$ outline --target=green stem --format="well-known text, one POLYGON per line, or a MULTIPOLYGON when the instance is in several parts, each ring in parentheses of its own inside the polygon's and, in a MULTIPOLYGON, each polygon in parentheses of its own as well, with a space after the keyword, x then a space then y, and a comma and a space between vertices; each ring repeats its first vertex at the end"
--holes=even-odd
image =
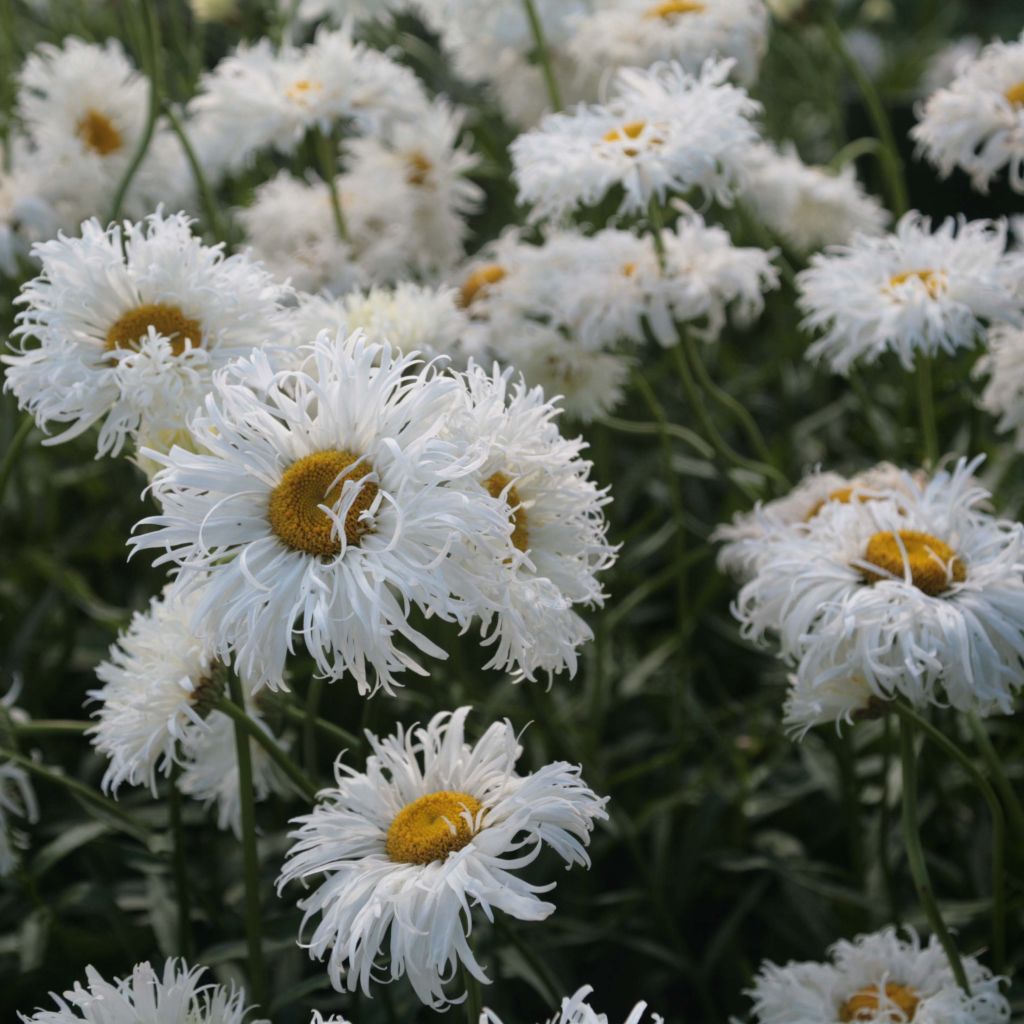
POLYGON ((878 856, 889 905, 889 918, 895 924, 899 924, 900 915, 892 864, 890 856, 892 816, 891 811, 891 791, 890 780, 893 749, 891 716, 886 715, 883 721, 881 783, 882 796, 879 817, 878 846, 878 856))
POLYGON ((193 953, 191 926, 191 905, 185 844, 185 835, 182 816, 182 797, 177 785, 177 779, 180 773, 180 766, 175 763, 170 779, 168 798, 170 827, 172 835, 173 857, 173 869, 177 908, 178 942, 178 953, 187 960, 191 960, 193 953))
POLYGON ((228 235, 221 219, 218 205, 211 186, 188 138, 183 124, 170 104, 165 103, 163 113, 180 142, 192 172, 210 231, 218 240, 227 241, 228 235))
POLYGON ((917 771, 912 719, 901 717, 900 738, 902 777, 902 818, 904 842, 911 874, 919 900, 934 933, 942 945, 951 969, 958 984, 966 993, 970 994, 970 988, 957 948, 940 912, 930 881, 920 836, 917 800, 917 771))
POLYGON ((666 265, 666 253, 663 236, 664 224, 663 214, 657 196, 652 195, 648 207, 648 217, 650 228, 650 232, 660 270, 664 272, 666 265))
POLYGON ((478 1024, 482 1008, 482 1001, 480 985, 476 977, 472 975, 466 967, 462 965, 461 972, 466 991, 465 1005, 467 1024, 478 1024))
POLYGON ((73 720, 47 720, 42 719, 23 722, 12 721, 14 730, 18 736, 81 736, 91 727, 91 723, 73 720))
POLYGON ((563 105, 559 87, 554 71, 545 37, 542 23, 533 0, 523 0, 524 9, 527 16, 548 94, 554 112, 561 110, 563 105))
POLYGON ((8 482, 21 451, 34 423, 33 417, 29 414, 25 413, 0 463, 0 501, 2 501, 8 482))
POLYGON ((1002 974, 1005 963, 1006 939, 1005 866, 1006 834, 1005 816, 999 800, 983 774, 959 746, 909 706, 895 701, 896 711, 904 721, 912 723, 919 729, 948 757, 959 763, 978 788, 988 806, 992 822, 992 855, 993 923, 992 966, 995 974, 1002 974))
POLYGON ((322 695, 324 683, 323 676, 314 676, 310 683, 305 706, 305 719, 303 727, 303 753, 306 772, 315 776, 317 763, 316 722, 317 712, 322 695))
POLYGON ((250 991, 256 1006, 268 1006, 268 993, 266 985, 266 973, 261 934, 261 911, 259 885, 259 870, 252 776, 251 754, 249 740, 252 734, 245 724, 250 721, 244 711, 244 698, 241 683, 236 673, 229 672, 229 685, 231 700, 238 715, 227 712, 227 702, 220 702, 218 707, 234 719, 240 802, 240 810, 245 882, 245 924, 248 952, 250 991))
POLYGON ((666 433, 688 444, 700 455, 705 458, 711 458, 714 454, 714 449, 695 432, 683 426, 668 422, 662 423, 641 422, 629 421, 610 416, 605 416, 594 421, 614 431, 631 434, 646 435, 659 435, 666 433))
POLYGON ((348 242, 350 239, 337 186, 337 167, 333 140, 318 129, 314 129, 315 145, 317 156, 323 177, 327 186, 337 234, 343 242, 348 242))
POLYGON ((931 357, 924 353, 919 353, 917 359, 917 371, 916 375, 920 424, 923 442, 923 465, 927 468, 933 468, 937 460, 939 452, 937 425, 934 404, 934 398, 931 367, 931 357))
POLYGON ((974 740, 984 759, 1004 803, 1011 822, 1016 833, 1018 843, 1024 844, 1024 809, 1013 787, 1005 773, 1002 761, 995 749, 984 725, 975 712, 968 715, 968 720, 974 740))
MULTIPOLYGON (((320 717, 311 718, 315 727, 328 737, 349 747, 361 747, 361 741, 356 735, 320 717)), ((306 710, 297 707, 286 701, 282 700, 276 704, 282 713, 293 722, 303 725, 311 719, 306 710)))
POLYGON ((242 704, 232 688, 231 701, 217 694, 213 699, 214 706, 218 710, 232 718, 236 725, 248 734, 250 738, 260 745, 268 755, 295 786, 301 794, 311 802, 315 802, 318 790, 314 783, 265 731, 258 726, 246 713, 242 704))
POLYGON ((881 160, 882 145, 877 137, 863 137, 849 142, 838 151, 829 163, 829 168, 835 171, 839 171, 847 164, 867 155, 872 155, 881 160))

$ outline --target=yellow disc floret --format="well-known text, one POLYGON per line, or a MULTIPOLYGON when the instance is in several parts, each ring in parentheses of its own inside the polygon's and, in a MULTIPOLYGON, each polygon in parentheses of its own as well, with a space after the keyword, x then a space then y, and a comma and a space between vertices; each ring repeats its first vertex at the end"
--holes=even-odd
MULTIPOLYGON (((303 457, 288 467, 271 493, 268 508, 268 519, 273 532, 287 545, 296 550, 323 557, 337 556, 342 548, 341 539, 335 532, 334 521, 320 506, 333 506, 341 495, 346 480, 358 481, 373 470, 365 459, 355 466, 358 457, 348 451, 326 450, 303 457)), ((359 517, 371 507, 378 493, 377 485, 369 480, 362 485, 346 514, 344 522, 344 538, 347 545, 357 545, 362 537, 373 530, 373 524, 359 517)))
POLYGON ((929 596, 940 596, 954 583, 961 583, 967 578, 966 566, 946 542, 924 532, 908 530, 895 532, 885 531, 876 533, 869 539, 863 560, 879 568, 880 572, 862 567, 861 571, 866 580, 871 583, 894 578, 903 579, 908 569, 913 584, 929 596))
POLYGON ((462 286, 460 294, 460 301, 463 308, 467 308, 491 286, 501 281, 506 275, 506 271, 500 264, 492 263, 478 267, 468 275, 462 286))
POLYGON ((858 493, 853 486, 846 486, 835 490, 829 493, 826 498, 820 500, 815 503, 805 517, 805 521, 809 521, 815 517, 826 504, 832 503, 847 504, 851 503, 855 494, 859 502, 864 503, 872 500, 873 496, 869 493, 858 493))
MULTIPOLYGON (((866 987, 853 995, 842 1004, 839 1010, 839 1020, 843 1022, 874 1021, 883 1005, 878 987, 866 987)), ((890 1010, 895 1008, 901 1011, 906 1022, 913 1021, 920 999, 913 990, 905 986, 893 983, 885 983, 884 988, 886 1003, 885 1008, 890 1010)))
POLYGON ((501 498, 503 494, 510 509, 510 520, 513 525, 512 542, 517 549, 523 552, 529 551, 528 515, 521 503, 521 499, 514 485, 510 487, 511 478, 504 473, 496 472, 484 481, 484 487, 493 498, 501 498))
POLYGON ((122 134, 108 116, 90 107, 76 125, 76 133, 86 149, 103 156, 119 151, 123 146, 122 134))
POLYGON ((477 817, 482 808, 481 802, 468 793, 455 791, 439 791, 419 798, 404 807, 393 819, 386 836, 386 852, 392 861, 415 864, 424 864, 445 859, 452 852, 460 850, 470 842, 476 830, 477 817))
MULTIPOLYGON (((634 121, 608 131, 602 137, 602 141, 609 143, 624 142, 640 138, 644 133, 647 127, 647 123, 643 121, 634 121)), ((639 149, 635 147, 626 145, 622 150, 627 156, 634 157, 639 153, 639 149)), ((648 139, 651 145, 659 145, 662 140, 655 135, 648 139)))
POLYGON ((924 285, 929 295, 935 299, 945 288, 945 275, 938 271, 927 269, 915 269, 897 273, 889 278, 889 288, 896 288, 913 279, 920 280, 924 285))
POLYGON ((1005 95, 1006 99, 1013 105, 1019 107, 1024 107, 1024 79, 1006 90, 1005 95))
POLYGON ((312 98, 323 91, 323 85, 319 82, 307 79, 301 79, 294 82, 286 89, 285 94, 288 99, 301 106, 308 106, 312 98))
POLYGON ((202 340, 202 327, 199 321, 186 315, 179 306, 168 303, 148 303, 126 311, 111 325, 106 334, 106 349, 137 349, 140 341, 148 335, 150 327, 169 340, 174 355, 181 355, 187 343, 193 347, 199 347, 202 340))
POLYGON ((664 0, 645 11, 645 17, 669 19, 677 15, 702 12, 706 9, 705 4, 696 0, 664 0))
POLYGON ((433 165, 427 156, 417 150, 407 155, 406 161, 407 169, 406 181, 409 185, 420 187, 426 184, 433 169, 433 165))

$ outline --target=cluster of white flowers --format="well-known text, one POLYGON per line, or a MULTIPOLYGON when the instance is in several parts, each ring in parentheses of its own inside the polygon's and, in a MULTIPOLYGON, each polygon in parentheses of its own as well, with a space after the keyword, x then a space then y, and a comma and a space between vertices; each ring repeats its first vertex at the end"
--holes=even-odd
MULTIPOLYGON (((559 1011, 550 1018, 547 1024, 608 1024, 607 1015, 597 1013, 589 1004, 588 999, 593 991, 593 987, 585 984, 570 996, 563 997, 559 1011)), ((647 1006, 646 1002, 638 1002, 632 1009, 623 1024, 640 1024, 646 1014, 647 1006)), ((489 1009, 484 1008, 480 1018, 480 1024, 503 1024, 499 1016, 489 1009)), ((661 1024, 663 1018, 657 1014, 651 1014, 652 1024, 661 1024)))

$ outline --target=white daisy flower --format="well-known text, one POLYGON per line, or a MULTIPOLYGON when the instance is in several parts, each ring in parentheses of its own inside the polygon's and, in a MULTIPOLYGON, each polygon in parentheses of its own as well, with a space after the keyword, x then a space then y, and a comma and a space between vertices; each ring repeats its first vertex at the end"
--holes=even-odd
POLYGON ((940 89, 948 87, 977 56, 983 44, 979 36, 967 35, 949 41, 940 47, 929 59, 922 75, 918 91, 919 96, 926 98, 940 89))
POLYGON ((277 300, 286 293, 244 253, 225 258, 220 246, 207 247, 192 232, 185 214, 164 217, 159 211, 140 223, 103 229, 95 218, 82 224, 82 238, 59 237, 33 248, 42 265, 42 274, 25 285, 16 301, 24 306, 12 335, 39 343, 2 358, 7 367, 5 385, 44 429, 51 422, 71 424, 65 431, 43 443, 58 443, 77 436, 99 421, 98 455, 118 454, 126 439, 141 431, 150 437, 180 429, 209 388, 214 369, 279 337, 277 300))
POLYGON ((17 279, 22 273, 21 261, 28 261, 31 244, 56 235, 59 224, 58 212, 48 198, 40 193, 37 172, 30 167, 31 156, 25 154, 23 146, 15 143, 5 155, 4 147, 0 144, 0 275, 17 279), (5 161, 10 158, 10 169, 5 171, 5 161))
MULTIPOLYGON (((148 83, 134 68, 117 40, 109 39, 100 46, 69 36, 60 47, 45 42, 29 55, 18 75, 17 111, 33 149, 32 162, 37 179, 45 182, 49 198, 72 206, 75 221, 99 213, 105 214, 142 138, 148 115, 148 83)), ((124 210, 129 216, 143 216, 158 204, 189 205, 193 179, 178 141, 161 119, 125 199, 124 210)))
POLYGON ((994 416, 998 416, 997 429, 1004 432, 1014 431, 1014 444, 1020 450, 1024 450, 1024 330, 1004 324, 998 324, 988 329, 986 337, 987 352, 977 362, 974 373, 989 377, 979 402, 980 407, 994 416))
POLYGON ((994 177, 1005 168, 1011 188, 1024 193, 1024 40, 1024 35, 1012 43, 996 42, 986 46, 974 60, 960 65, 958 75, 950 84, 931 95, 918 112, 918 121, 910 133, 922 152, 945 178, 957 167, 969 175, 974 188, 986 193, 994 177))
POLYGON ((942 947, 934 936, 925 945, 910 928, 904 940, 893 927, 849 941, 841 940, 829 949, 830 962, 791 962, 784 966, 764 962, 750 992, 755 1024, 819 1024, 844 1021, 871 1022, 875 1024, 987 1024, 1007 1024, 1011 1008, 1000 990, 1000 980, 973 957, 961 958, 972 992, 968 996, 957 984, 942 947))
MULTIPOLYGON (((558 1012, 550 1018, 547 1024, 608 1024, 607 1015, 597 1013, 589 1004, 588 999, 594 988, 589 985, 584 985, 571 995, 563 998, 558 1012)), ((638 1002, 632 1009, 625 1020, 625 1024, 640 1024, 646 1014, 647 1006, 646 1002, 638 1002)), ((503 1024, 500 1018, 494 1011, 484 1007, 480 1017, 480 1024, 503 1024)), ((660 1024, 664 1020, 660 1015, 651 1013, 652 1024, 660 1024)))
POLYGON ((825 724, 833 725, 838 732, 844 724, 852 726, 858 720, 875 717, 884 711, 884 707, 863 678, 858 676, 838 677, 817 684, 798 674, 789 674, 789 685, 783 709, 783 721, 787 732, 795 739, 802 740, 808 731, 815 726, 825 724))
POLYGON ((204 413, 192 420, 192 431, 204 449, 199 455, 176 448, 158 459, 164 466, 151 485, 164 511, 139 524, 155 528, 132 538, 134 548, 167 549, 156 561, 180 566, 176 585, 185 591, 201 586, 203 593, 192 624, 225 659, 236 649, 238 669, 256 685, 280 686, 286 657, 299 636, 324 676, 334 680, 351 673, 362 694, 380 687, 390 691, 404 668, 426 674, 408 649, 439 658, 447 655, 411 624, 412 610, 465 624, 475 609, 455 596, 462 593, 458 551, 466 542, 508 535, 507 519, 498 501, 481 500, 470 454, 437 437, 461 384, 420 365, 414 353, 396 357, 387 345, 368 344, 361 335, 333 339, 324 331, 312 346, 301 369, 274 374, 260 354, 218 374, 204 413), (246 384, 246 375, 263 380, 258 388, 246 384))
MULTIPOLYGON (((15 872, 19 863, 18 851, 27 845, 27 836, 14 826, 14 819, 23 819, 32 825, 39 820, 39 807, 29 773, 22 767, 10 761, 0 761, 0 878, 8 877, 15 872)), ((12 707, 16 692, 10 692, 0 702, 4 709, 3 714, 14 716, 22 714, 12 707)))
POLYGON ((749 86, 756 81, 768 41, 769 15, 763 0, 605 0, 593 14, 580 20, 569 44, 569 51, 594 87, 598 86, 610 67, 647 67, 660 60, 676 60, 688 71, 697 72, 708 57, 731 58, 736 61, 732 74, 743 84, 749 86))
POLYGON ((286 15, 294 14, 295 20, 302 23, 310 24, 325 20, 337 26, 344 26, 349 20, 356 21, 372 19, 383 19, 395 12, 414 7, 418 0, 301 0, 296 7, 294 0, 278 0, 279 9, 286 15))
MULTIPOLYGON (((200 983, 206 968, 189 966, 182 960, 168 960, 160 972, 146 962, 135 965, 130 976, 107 982, 93 967, 86 967, 86 985, 78 982, 61 996, 51 994, 57 1008, 53 1010, 38 1009, 30 1015, 18 1014, 23 1024, 137 1024, 144 1019, 147 1024, 243 1024, 249 1012, 245 1005, 246 998, 243 990, 212 983, 200 983)), ((246 1024, 268 1024, 250 1019, 246 1024)))
POLYGON ((754 146, 749 155, 748 177, 741 200, 764 225, 800 253, 807 253, 829 245, 847 243, 855 234, 878 235, 884 230, 890 219, 889 213, 877 198, 867 193, 857 179, 853 165, 849 163, 838 172, 804 163, 790 144, 780 150, 766 144, 754 146))
POLYGON ((531 219, 561 218, 580 205, 595 205, 616 185, 624 192, 619 212, 638 213, 654 198, 663 203, 668 193, 696 190, 728 206, 740 182, 746 153, 758 136, 751 120, 761 108, 744 91, 726 81, 732 62, 707 60, 697 76, 688 75, 677 62, 659 63, 647 70, 619 68, 611 82, 611 98, 604 104, 546 116, 537 129, 519 136, 510 147, 520 202, 532 204, 531 219))
POLYGON ((809 359, 825 361, 833 372, 845 375, 856 360, 871 364, 887 351, 894 351, 905 370, 912 370, 917 352, 931 355, 973 346, 986 320, 1024 323, 1024 292, 1018 286, 1024 266, 1018 253, 1006 253, 1006 222, 946 220, 932 233, 929 219, 913 212, 901 218, 892 234, 879 237, 856 235, 847 245, 834 247, 811 258, 809 268, 797 275, 798 304, 805 316, 803 328, 826 332, 806 350, 809 359))
POLYGON ((512 550, 505 545, 475 545, 471 569, 487 602, 497 610, 482 614, 485 645, 494 645, 494 654, 488 665, 531 679, 538 670, 550 675, 566 668, 575 676, 578 648, 593 636, 574 608, 602 606, 604 597, 597 575, 613 565, 618 550, 607 542, 603 508, 612 499, 590 479, 591 464, 580 457, 585 442, 562 438, 555 421, 560 411, 539 388, 528 389, 522 380, 512 382, 512 370, 487 372, 473 364, 463 376, 466 402, 450 416, 451 432, 481 441, 485 458, 477 472, 478 486, 503 503, 511 525, 512 550))
POLYGON ((934 704, 987 713, 1011 713, 1015 694, 1024 683, 1024 527, 981 511, 991 495, 971 476, 979 461, 960 460, 952 472, 937 472, 923 488, 907 477, 903 492, 878 501, 828 502, 800 533, 793 531, 772 541, 733 609, 747 636, 760 640, 768 633, 777 634, 781 656, 795 665, 802 680, 815 689, 837 679, 861 677, 881 701, 902 695, 917 707, 934 704))
POLYGON ((294 880, 319 886, 298 904, 304 912, 303 927, 317 921, 306 947, 314 959, 328 958, 328 973, 334 988, 369 992, 371 978, 390 981, 406 975, 422 1002, 439 1009, 453 1000, 445 991, 460 965, 482 983, 489 980, 470 947, 471 904, 479 906, 490 921, 497 909, 522 920, 543 921, 556 908, 537 896, 555 885, 531 883, 517 875, 548 846, 569 865, 590 865, 586 849, 595 820, 606 818, 605 802, 583 783, 580 767, 557 761, 525 776, 514 770, 522 751, 510 722, 494 722, 474 746, 464 740, 464 723, 470 708, 436 714, 427 725, 380 739, 367 733, 372 752, 364 773, 335 762, 336 787, 324 791, 311 814, 298 818, 292 846, 278 881, 279 890, 294 880), (381 976, 380 956, 389 953, 388 974, 381 976))

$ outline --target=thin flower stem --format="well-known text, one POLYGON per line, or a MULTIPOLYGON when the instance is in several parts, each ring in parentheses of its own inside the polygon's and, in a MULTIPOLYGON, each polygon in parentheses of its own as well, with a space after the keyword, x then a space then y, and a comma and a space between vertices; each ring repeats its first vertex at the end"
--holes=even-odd
POLYGON ((1017 794, 1005 773, 1002 761, 994 747, 983 723, 977 715, 973 712, 967 716, 975 743, 986 763, 1004 804, 1014 830, 1017 834, 1017 843, 1024 843, 1024 809, 1017 794))
POLYGON ((666 253, 663 236, 664 224, 663 213, 657 196, 652 195, 648 207, 648 218, 651 237, 655 250, 660 271, 664 272, 666 265, 666 253))
POLYGON ((605 416, 594 421, 613 431, 630 434, 649 435, 665 433, 686 443, 704 458, 711 458, 714 454, 714 449, 695 432, 683 426, 668 422, 663 424, 640 421, 629 421, 610 416, 605 416))
POLYGON ((0 463, 0 501, 2 501, 5 490, 21 451, 34 423, 33 417, 29 414, 25 413, 0 463))
POLYGON ((909 722, 919 729, 946 755, 959 763, 979 789, 989 808, 992 822, 992 876, 993 924, 992 965, 995 974, 1002 974, 1005 965, 1006 941, 1005 861, 1006 841, 1006 824, 1002 807, 994 791, 980 770, 958 745, 910 707, 897 701, 894 706, 903 720, 909 722))
POLYGON ((303 754, 306 773, 315 774, 317 761, 316 724, 317 713, 322 695, 324 682, 322 676, 314 676, 310 683, 306 699, 303 732, 303 754))
POLYGON ((460 968, 466 991, 465 1006, 466 1010, 467 1024, 479 1024, 482 1007, 482 1001, 480 985, 478 980, 464 965, 460 968))
POLYGON ((939 449, 937 426, 934 404, 934 398, 931 365, 931 357, 924 353, 918 353, 916 377, 918 394, 918 405, 922 437, 923 465, 927 468, 934 467, 938 457, 939 449))
POLYGON ((559 87, 554 71, 541 20, 533 0, 523 0, 523 5, 530 27, 552 109, 556 112, 562 109, 563 105, 559 87))
POLYGON ((957 948, 940 912, 930 881, 920 836, 917 797, 917 771, 913 720, 901 716, 900 730, 901 765, 902 769, 902 820, 904 841, 910 870, 918 897, 934 933, 942 945, 951 969, 958 984, 966 993, 970 994, 970 987, 957 948))
POLYGON ((217 240, 228 241, 228 234, 221 219, 219 207, 209 182, 196 155, 181 121, 169 103, 164 103, 163 113, 178 138, 193 174, 203 207, 208 226, 217 240))
MULTIPOLYGON (((245 724, 250 721, 244 711, 244 699, 241 683, 236 673, 229 672, 229 686, 232 704, 239 714, 232 714, 235 725, 235 738, 240 798, 240 810, 245 886, 245 924, 248 952, 250 988, 255 1005, 265 1008, 268 1004, 265 962, 262 946, 261 925, 261 905, 259 887, 259 869, 253 793, 251 755, 249 740, 252 734, 245 724)), ((227 702, 221 701, 217 706, 227 714, 227 702)))
POLYGON ((311 802, 315 802, 318 791, 316 785, 264 730, 259 727, 246 713, 242 704, 232 689, 231 701, 219 695, 214 698, 214 706, 219 710, 233 719, 236 725, 245 731, 255 742, 259 744, 274 762, 296 787, 301 794, 311 802))
POLYGON ((895 924, 899 924, 900 917, 893 868, 890 856, 892 823, 890 778, 893 752, 892 721, 891 716, 886 715, 883 722, 881 784, 882 795, 879 816, 878 847, 878 856, 889 906, 889 918, 895 924))
POLYGON ((314 129, 316 151, 322 175, 327 186, 337 233, 342 242, 349 242, 350 238, 337 186, 337 165, 334 148, 334 142, 330 137, 318 129, 314 129))
POLYGON ((878 138, 868 136, 856 139, 848 143, 839 150, 828 164, 829 168, 835 171, 839 171, 847 164, 867 155, 871 155, 881 159, 882 146, 878 138))
POLYGON ((182 796, 177 784, 177 780, 180 773, 180 765, 175 763, 170 779, 168 798, 170 830, 172 834, 173 852, 173 869, 177 907, 178 943, 178 953, 187 960, 191 960, 193 953, 191 925, 191 905, 185 844, 185 835, 182 817, 182 796))
POLYGON ((320 730, 323 734, 349 747, 361 747, 361 742, 358 736, 320 717, 311 717, 306 710, 296 707, 290 703, 282 700, 276 705, 287 718, 298 724, 304 724, 311 719, 316 728, 320 730))
POLYGON ((12 721, 12 726, 17 736, 81 736, 90 728, 92 723, 74 720, 50 720, 40 719, 23 722, 12 721))

